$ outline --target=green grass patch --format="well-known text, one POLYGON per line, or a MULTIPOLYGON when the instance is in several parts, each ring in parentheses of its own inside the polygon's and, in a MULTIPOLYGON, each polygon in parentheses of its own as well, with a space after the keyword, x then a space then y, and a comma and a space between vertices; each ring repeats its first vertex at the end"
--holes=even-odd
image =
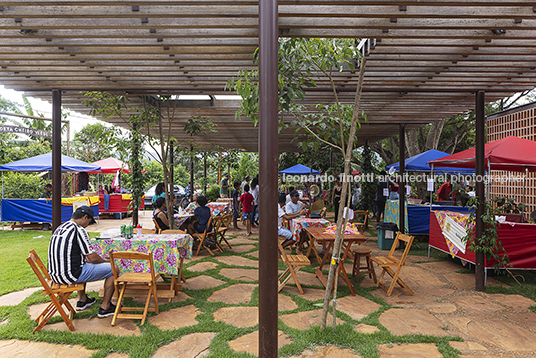
MULTIPOLYGON (((250 302, 233 305, 222 302, 212 302, 206 301, 214 292, 238 283, 258 283, 258 281, 248 282, 227 278, 219 273, 222 268, 245 268, 240 266, 230 265, 217 261, 220 256, 239 256, 254 260, 259 259, 248 254, 258 249, 258 241, 253 240, 248 244, 256 247, 248 252, 239 253, 228 250, 213 257, 209 256, 185 264, 185 277, 190 278, 205 275, 221 280, 222 284, 216 287, 198 290, 184 288, 184 292, 192 298, 179 302, 164 303, 159 306, 161 312, 193 304, 198 310, 195 325, 165 332, 148 322, 140 328, 142 335, 126 337, 65 331, 43 331, 33 335, 32 331, 36 323, 30 320, 27 310, 30 305, 47 302, 47 298, 36 292, 16 306, 0 306, 0 322, 7 320, 6 324, 0 325, 0 340, 19 339, 72 345, 77 344, 96 351, 91 358, 103 358, 114 352, 122 353, 131 357, 148 358, 154 355, 158 348, 196 332, 215 332, 208 357, 252 357, 252 355, 231 351, 229 341, 258 330, 258 326, 242 328, 214 320, 214 313, 222 307, 239 306, 257 307, 259 302, 258 287, 254 290, 250 302), (213 262, 217 266, 204 272, 195 272, 187 269, 201 262, 213 262)), ((450 346, 449 341, 462 341, 459 337, 441 337, 422 335, 393 336, 379 321, 380 315, 385 311, 396 308, 372 294, 377 287, 366 288, 356 285, 356 294, 379 304, 379 309, 358 321, 340 311, 336 312, 337 324, 335 328, 331 327, 332 318, 328 316, 328 328, 322 332, 317 325, 300 331, 286 325, 280 319, 277 327, 293 341, 279 349, 279 356, 285 357, 300 354, 307 349, 313 350, 319 346, 336 346, 349 349, 365 358, 379 358, 378 344, 434 343, 444 357, 458 357, 460 352, 450 346), (375 326, 380 330, 372 334, 357 333, 353 328, 360 323, 375 326)), ((0 253, 2 257, 0 268, 4 278, 0 283, 0 295, 28 287, 35 287, 39 284, 25 259, 30 249, 35 249, 46 264, 47 249, 51 233, 36 231, 2 231, 0 235, 0 253)), ((536 275, 532 272, 522 272, 523 288, 510 276, 495 276, 509 287, 487 286, 486 291, 521 295, 536 299, 536 275)), ((297 308, 279 313, 280 315, 321 309, 322 299, 310 301, 301 296, 282 291, 281 294, 288 296, 296 303, 297 308)), ((76 318, 94 319, 97 314, 99 305, 95 305, 88 310, 76 314, 76 318)), ((427 256, 427 245, 417 243, 410 254, 427 256)), ((338 288, 338 299, 350 295, 350 289, 341 284, 338 288)), ((450 256, 432 249, 432 256, 436 260, 448 260, 450 256)), ((319 264, 314 261, 313 265, 303 268, 304 272, 314 273, 319 264)), ((309 288, 325 289, 319 285, 304 285, 305 291, 309 288)), ((62 321, 60 317, 51 319, 49 324, 62 321)), ((278 268, 283 271, 285 267, 279 260, 278 268)), ((128 304, 143 305, 132 302, 128 299, 128 304)), ((536 313, 536 304, 530 308, 536 313)), ((97 293, 92 291, 91 296, 97 297, 97 293)))

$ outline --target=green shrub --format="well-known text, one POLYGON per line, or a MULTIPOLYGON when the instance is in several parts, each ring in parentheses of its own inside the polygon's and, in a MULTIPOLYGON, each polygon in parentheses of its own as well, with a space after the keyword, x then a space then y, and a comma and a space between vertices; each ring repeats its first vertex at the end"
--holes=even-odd
POLYGON ((4 193, 4 198, 25 199, 32 199, 39 198, 45 190, 46 181, 34 174, 14 172, 5 172, 3 177, 4 193))
POLYGON ((207 190, 206 197, 208 201, 208 202, 215 201, 220 197, 220 189, 219 185, 213 185, 207 190))

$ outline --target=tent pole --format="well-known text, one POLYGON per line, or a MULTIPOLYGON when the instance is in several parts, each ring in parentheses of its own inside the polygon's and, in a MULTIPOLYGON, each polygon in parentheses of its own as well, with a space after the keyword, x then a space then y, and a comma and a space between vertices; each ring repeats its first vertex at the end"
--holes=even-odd
POLYGON ((62 221, 61 214, 61 186, 62 182, 61 171, 62 160, 61 155, 61 90, 57 89, 53 89, 52 92, 52 183, 53 187, 52 202, 52 232, 54 232, 59 225, 60 227, 62 221))
POLYGON ((526 180, 525 182, 527 169, 528 168, 524 167, 523 176, 523 182, 522 203, 523 205, 521 211, 521 215, 524 221, 524 210, 525 200, 525 196, 526 180))

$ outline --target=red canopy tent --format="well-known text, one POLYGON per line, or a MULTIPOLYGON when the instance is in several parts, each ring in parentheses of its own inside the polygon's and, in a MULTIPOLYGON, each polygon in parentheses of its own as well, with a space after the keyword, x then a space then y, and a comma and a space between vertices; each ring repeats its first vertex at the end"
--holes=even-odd
POLYGON ((115 173, 120 170, 123 173, 129 173, 131 172, 127 163, 125 163, 118 159, 112 157, 100 160, 91 164, 97 165, 101 167, 101 171, 96 171, 88 172, 93 174, 98 173, 115 173))
MULTIPOLYGON (((485 144, 485 148, 484 152, 485 158, 485 167, 493 170, 501 170, 522 172, 526 169, 532 172, 536 172, 536 142, 512 136, 511 136, 492 142, 485 144)), ((467 150, 428 162, 435 167, 447 167, 452 166, 464 168, 475 168, 475 147, 467 150)))

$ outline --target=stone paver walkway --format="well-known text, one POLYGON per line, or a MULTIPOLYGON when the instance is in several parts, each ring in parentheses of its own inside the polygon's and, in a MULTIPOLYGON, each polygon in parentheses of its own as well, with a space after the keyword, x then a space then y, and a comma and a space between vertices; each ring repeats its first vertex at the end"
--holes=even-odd
MULTIPOLYGON (((371 295, 393 306, 378 315, 379 326, 359 322, 383 307, 369 297, 345 295, 337 300, 337 309, 351 319, 354 331, 360 334, 369 335, 385 330, 396 336, 412 334, 461 337, 464 342, 450 341, 450 346, 462 352, 460 357, 533 357, 536 351, 536 315, 528 307, 536 305, 534 301, 518 295, 490 294, 474 292, 474 275, 456 273, 462 267, 450 261, 436 261, 425 257, 409 256, 401 275, 406 283, 415 291, 414 296, 397 286, 389 298, 382 289, 370 290, 371 295)), ((193 274, 183 286, 185 290, 173 300, 172 305, 157 315, 149 315, 148 322, 164 332, 190 327, 195 331, 200 315, 208 314, 196 306, 195 296, 201 290, 210 289, 203 300, 223 306, 209 313, 215 322, 245 329, 258 326, 258 307, 251 304, 258 285, 258 261, 253 259, 259 255, 254 237, 259 230, 255 228, 253 238, 246 237, 243 232, 230 231, 233 250, 225 250, 239 255, 212 257, 206 253, 194 257, 186 263, 186 272, 193 274), (217 279, 203 273, 208 270, 215 270, 221 275, 217 279), (223 279, 233 280, 230 284, 223 279)), ((320 322, 321 308, 312 305, 324 299, 325 291, 313 273, 300 270, 298 277, 306 292, 301 296, 292 281, 279 293, 280 329, 306 330, 320 322), (309 302, 310 309, 294 312, 300 302, 309 302)), ((0 340, 0 357, 43 356, 87 357, 96 352, 81 346, 19 340, 0 340)), ((153 357, 202 357, 210 354, 210 345, 217 333, 205 331, 185 334, 179 338, 159 347, 153 357)), ((118 321, 115 327, 111 327, 109 319, 74 319, 76 333, 110 334, 116 336, 138 336, 144 334, 137 321, 124 319, 118 321)), ((414 343, 410 344, 381 344, 376 348, 380 357, 434 358, 443 356, 434 343, 414 343)), ((332 346, 309 347, 293 358, 362 357, 358 353, 348 348, 332 346)), ((229 340, 228 344, 231 351, 258 354, 258 331, 248 333, 229 340)), ((30 288, 0 297, 0 306, 13 306, 22 302, 37 289, 30 288)), ((62 321, 45 325, 43 331, 69 331, 62 321)), ((31 317, 36 317, 45 305, 36 303, 27 309, 31 317)), ((384 255, 388 252, 379 250, 374 242, 368 242, 362 246, 373 250, 373 255, 384 255)), ((293 342, 283 331, 279 331, 279 348, 293 342)), ((370 277, 361 278, 361 287, 375 287, 370 277)), ((88 291, 98 291, 102 286, 102 281, 88 285, 88 291)), ((488 285, 501 285, 498 281, 488 278, 488 285)), ((122 358, 128 355, 115 353, 108 358, 122 358)), ((10 324, 8 319, 0 322, 0 326, 10 324)), ((160 302, 167 305, 167 299, 160 302)))

